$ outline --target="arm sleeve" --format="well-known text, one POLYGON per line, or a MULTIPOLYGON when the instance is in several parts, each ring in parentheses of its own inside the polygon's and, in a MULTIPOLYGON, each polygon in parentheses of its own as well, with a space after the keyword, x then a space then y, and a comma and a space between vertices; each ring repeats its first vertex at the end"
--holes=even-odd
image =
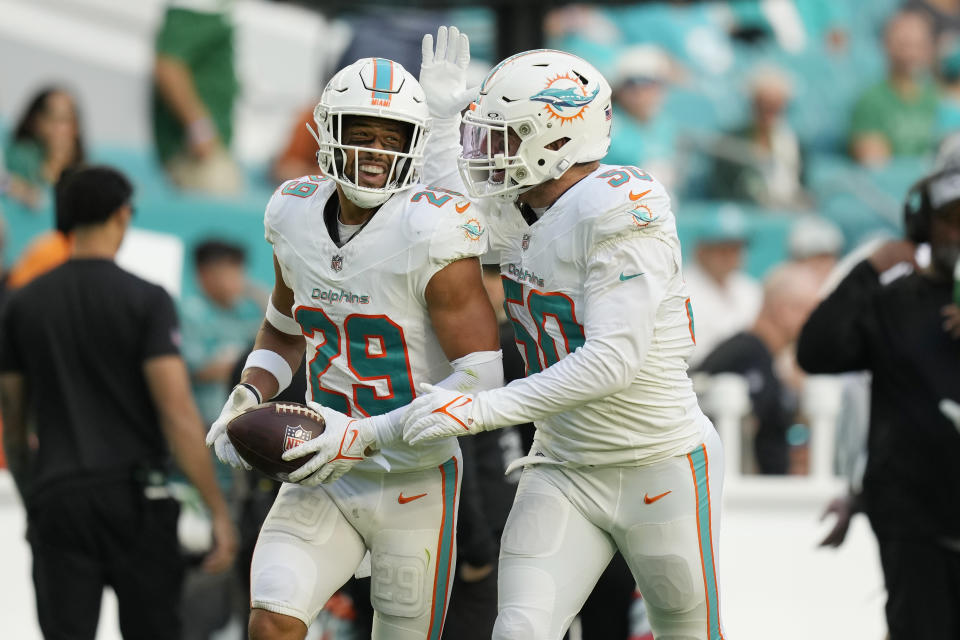
POLYGON ((422 175, 424 183, 428 185, 452 190, 461 193, 465 193, 465 186, 459 173, 457 161, 461 151, 460 136, 460 128, 461 118, 458 113, 454 118, 435 120, 427 141, 422 175))
POLYGON ((172 299, 162 288, 156 287, 154 298, 146 315, 146 323, 141 356, 143 360, 162 355, 180 355, 179 345, 180 341, 178 319, 172 299))
POLYGON ((655 235, 628 237, 601 243, 588 258, 585 291, 584 345, 541 372, 512 382, 504 388, 481 392, 476 398, 478 416, 485 429, 524 423, 574 408, 625 389, 632 381, 642 366, 649 350, 658 309, 665 293, 666 284, 679 268, 668 244, 655 235), (644 274, 627 280, 620 280, 620 273, 644 274))
POLYGON ((811 314, 801 332, 797 346, 797 362, 807 373, 837 373, 868 368, 868 351, 865 340, 868 333, 865 323, 870 307, 870 297, 881 288, 878 274, 868 261, 864 260, 851 270, 836 288, 811 314))

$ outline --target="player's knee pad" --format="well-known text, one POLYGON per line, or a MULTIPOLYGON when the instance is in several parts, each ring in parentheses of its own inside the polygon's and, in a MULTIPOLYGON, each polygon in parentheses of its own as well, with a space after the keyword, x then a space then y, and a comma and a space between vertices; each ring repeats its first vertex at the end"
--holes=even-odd
POLYGON ((527 557, 543 557, 556 554, 564 538, 572 507, 569 502, 556 495, 534 491, 518 491, 516 498, 503 532, 501 547, 503 554, 527 557))
POLYGON ((513 607, 508 607, 500 610, 496 619, 492 636, 492 640, 540 640, 546 637, 540 625, 531 618, 528 611, 513 607))
POLYGON ((313 545, 320 545, 328 541, 332 534, 336 525, 337 506, 325 491, 319 487, 307 487, 295 484, 284 484, 273 505, 261 529, 261 535, 276 532, 289 534, 313 545))
POLYGON ((627 533, 627 540, 629 564, 637 580, 640 590, 649 609, 664 612, 690 612, 704 606, 705 598, 699 541, 696 535, 696 526, 690 517, 668 522, 633 526, 627 533))
POLYGON ((556 612, 556 586, 553 576, 545 570, 539 568, 508 561, 501 562, 498 580, 499 602, 499 610, 493 634, 494 640, 547 640, 552 627, 557 627, 556 615, 563 612, 556 612))
POLYGON ((250 595, 252 605, 309 622, 310 597, 314 590, 318 575, 315 561, 304 549, 279 541, 273 542, 261 540, 256 549, 254 562, 251 567, 251 582, 250 595))
POLYGON ((371 555, 371 602, 375 610, 385 615, 406 618, 416 618, 426 613, 428 604, 438 597, 445 603, 449 584, 452 583, 453 559, 433 557, 438 532, 434 529, 419 530, 381 530, 374 536, 371 555), (434 591, 434 581, 426 578, 433 575, 428 571, 439 566, 442 574, 434 591))

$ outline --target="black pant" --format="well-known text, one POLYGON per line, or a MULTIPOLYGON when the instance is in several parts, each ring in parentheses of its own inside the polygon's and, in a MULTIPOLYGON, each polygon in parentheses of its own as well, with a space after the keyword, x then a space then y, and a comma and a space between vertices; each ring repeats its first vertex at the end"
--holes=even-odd
POLYGON ((183 571, 177 537, 178 504, 172 499, 147 500, 136 483, 97 483, 71 482, 32 501, 28 510, 28 536, 33 554, 33 574, 40 625, 46 640, 91 640, 95 637, 103 588, 109 584, 117 595, 121 633, 128 639, 172 640, 180 638, 181 625, 178 611, 183 571))
POLYGON ((890 640, 960 640, 960 552, 950 550, 932 541, 882 538, 878 540, 887 592, 886 614, 890 640))
POLYGON ((497 571, 495 563, 494 568, 484 579, 473 582, 466 582, 461 579, 457 570, 452 587, 450 601, 443 629, 443 638, 453 640, 490 640, 497 615, 497 571))

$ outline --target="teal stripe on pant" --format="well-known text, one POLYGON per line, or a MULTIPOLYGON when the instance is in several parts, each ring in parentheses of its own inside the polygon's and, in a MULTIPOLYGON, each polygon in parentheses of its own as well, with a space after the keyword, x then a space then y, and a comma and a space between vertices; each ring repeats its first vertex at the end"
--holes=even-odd
POLYGON ((437 563, 434 585, 433 604, 430 623, 427 640, 439 640, 442 630, 447 601, 447 595, 451 578, 451 567, 455 533, 456 497, 458 466, 456 458, 451 458, 439 466, 442 480, 443 514, 438 546, 437 563))
POLYGON ((698 533, 707 604, 708 640, 724 640, 720 626, 719 602, 711 532, 711 510, 708 480, 708 461, 705 445, 701 445, 688 455, 694 479, 697 502, 697 513, 698 533))

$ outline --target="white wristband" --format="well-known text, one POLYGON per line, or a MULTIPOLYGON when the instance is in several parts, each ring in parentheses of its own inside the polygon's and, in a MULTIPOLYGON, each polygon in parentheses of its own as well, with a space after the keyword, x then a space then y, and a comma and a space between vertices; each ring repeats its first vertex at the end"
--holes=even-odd
POLYGON ((274 351, 266 349, 256 349, 250 353, 245 363, 244 370, 254 367, 264 369, 273 375, 276 379, 279 385, 277 393, 288 387, 292 381, 293 373, 289 364, 284 358, 274 351))
POLYGON ((290 335, 299 336, 303 335, 300 325, 294 319, 289 316, 285 315, 275 307, 272 301, 272 295, 268 299, 265 317, 266 321, 280 332, 290 335))

